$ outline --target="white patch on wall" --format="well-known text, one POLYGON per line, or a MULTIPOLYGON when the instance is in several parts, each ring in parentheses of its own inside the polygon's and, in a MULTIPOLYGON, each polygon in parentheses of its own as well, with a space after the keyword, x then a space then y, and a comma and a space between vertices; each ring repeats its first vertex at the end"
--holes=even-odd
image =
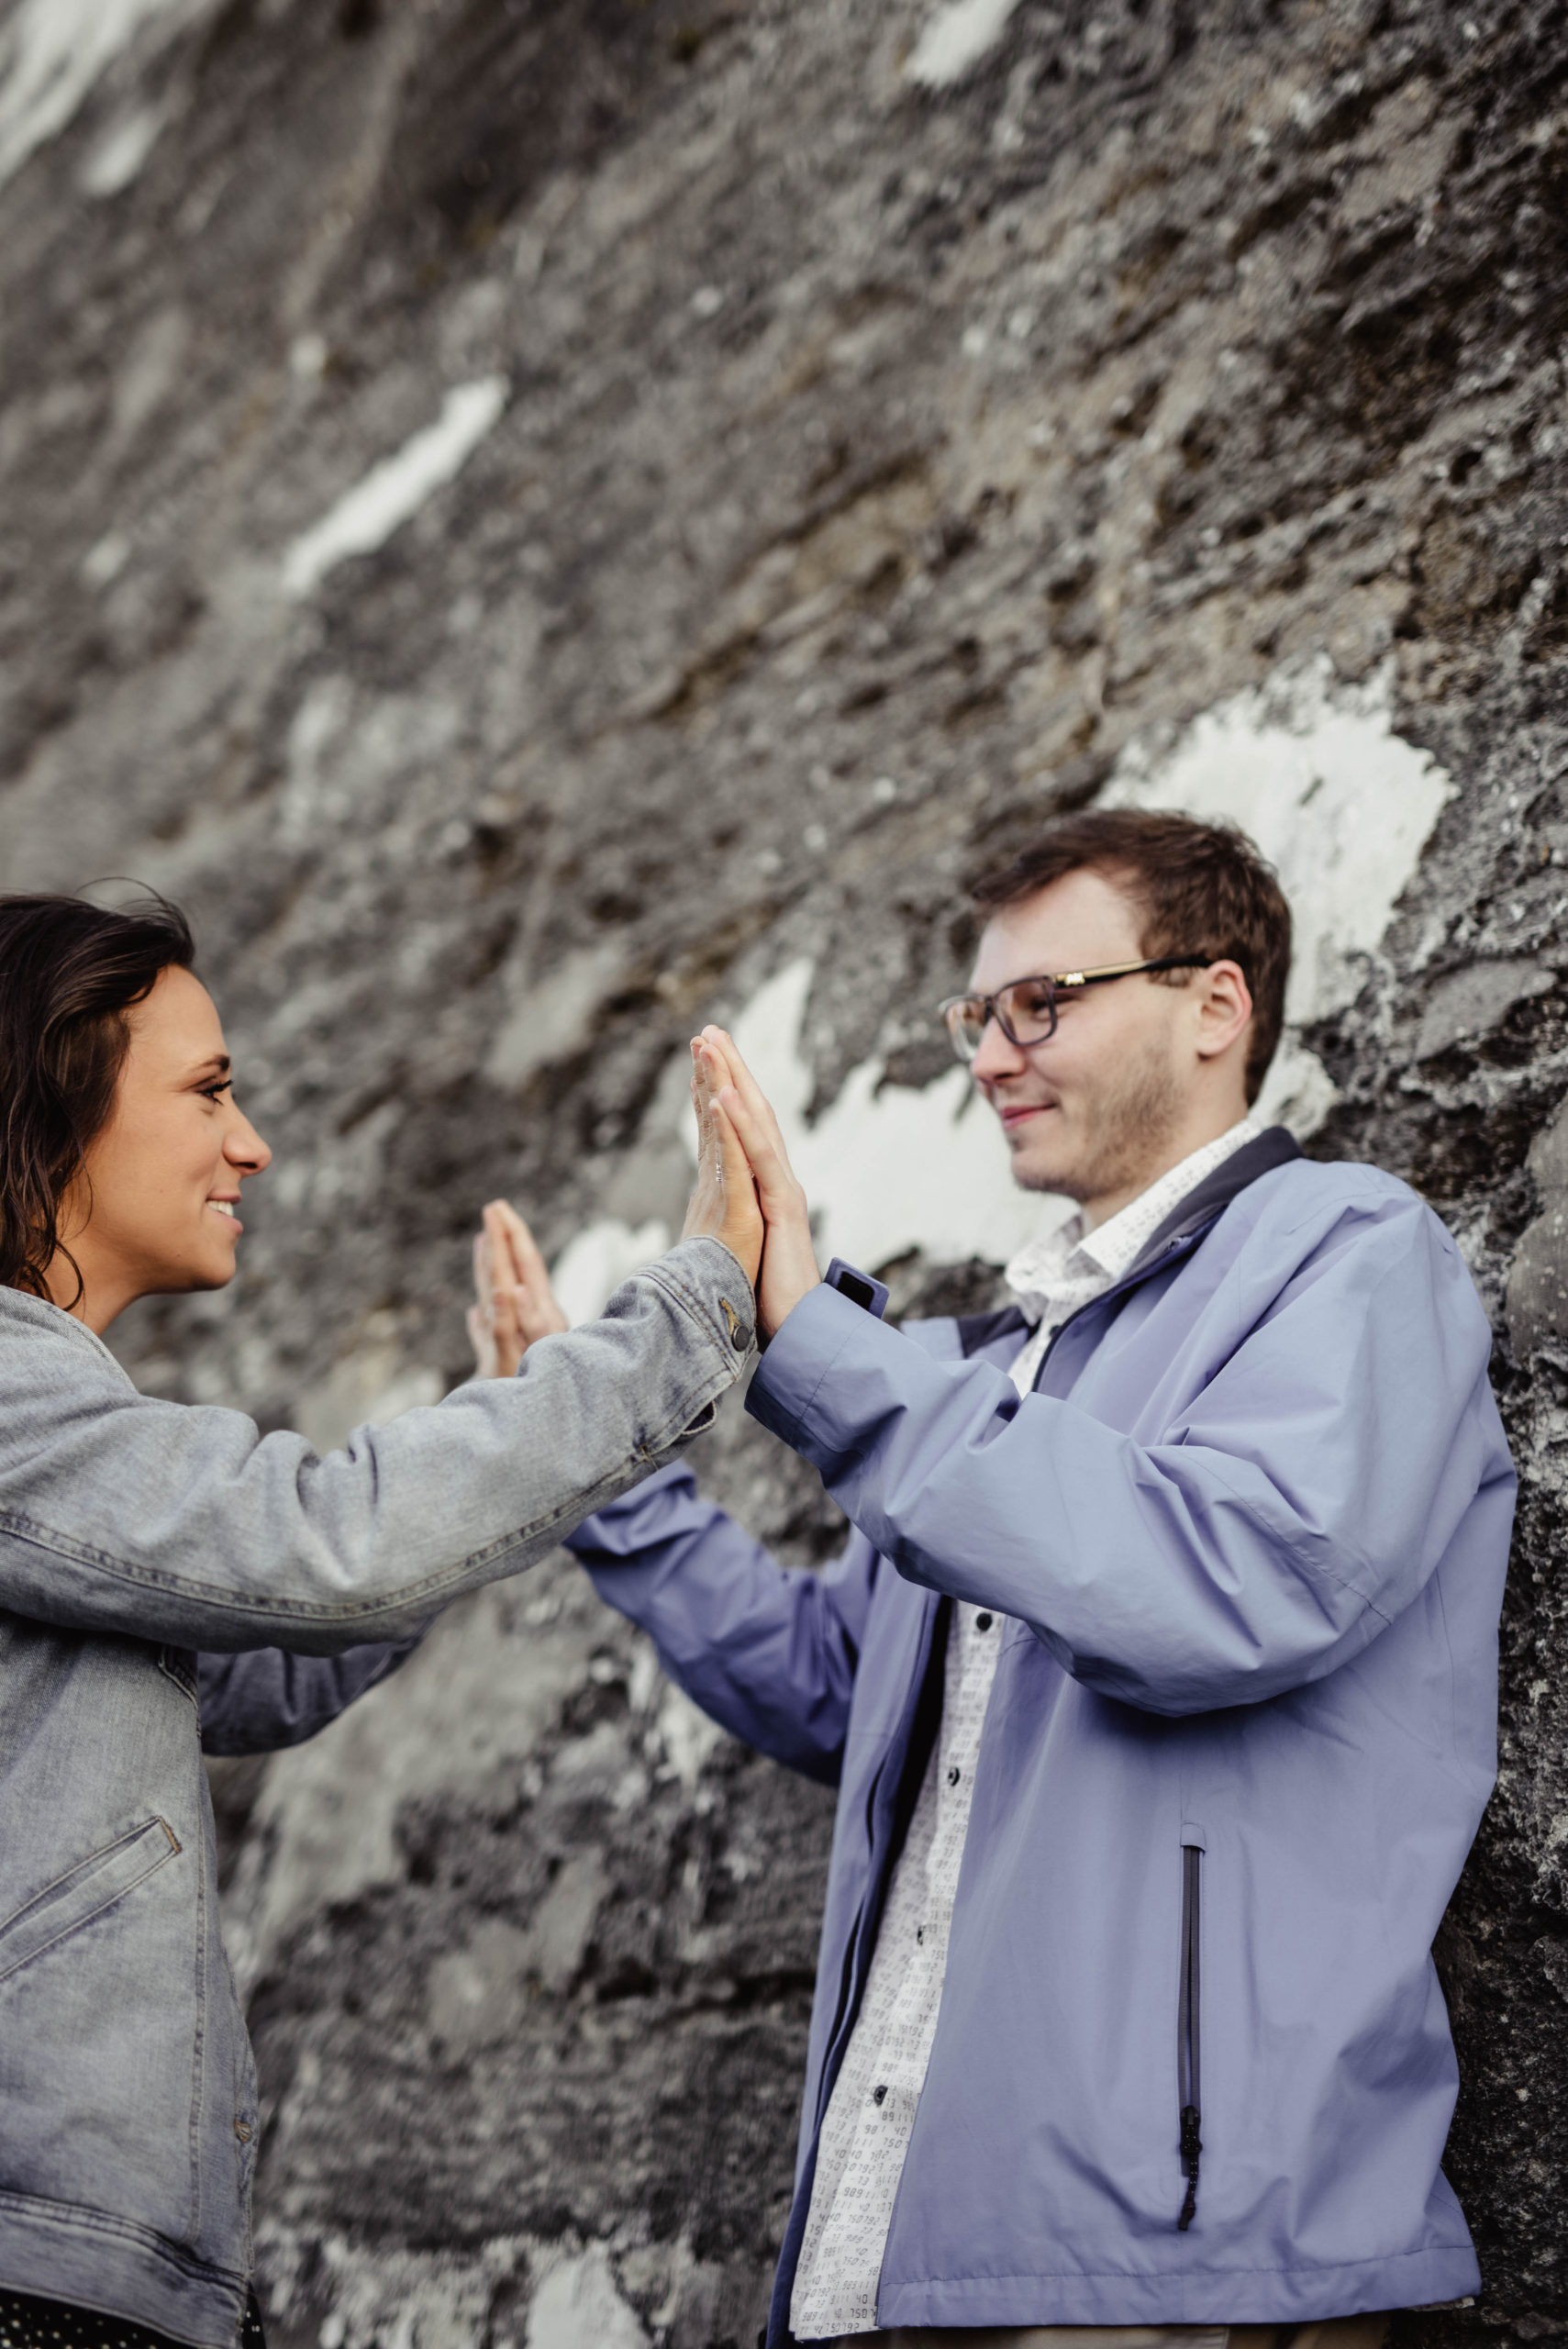
POLYGON ((145 106, 137 107, 116 122, 89 155, 80 173, 79 184, 86 195, 102 199, 118 194, 137 178, 161 134, 167 118, 163 109, 145 106))
MULTIPOLYGON (((1287 1004, 1287 1030, 1255 1114, 1306 1136, 1323 1121, 1335 1097, 1329 1074, 1294 1031, 1352 1002, 1453 784, 1436 762, 1391 730, 1391 681, 1385 670, 1361 685, 1340 686, 1326 658, 1219 704, 1173 739, 1129 744, 1099 805, 1173 808, 1239 822, 1275 866, 1292 905, 1296 946, 1287 1004)), ((919 1090, 884 1084, 881 1060, 862 1062, 813 1126, 805 1119, 815 1080, 800 1044, 814 965, 803 957, 782 969, 759 990, 734 1024, 739 1045, 776 1110, 793 1162, 814 1208, 820 1258, 838 1254, 870 1270, 917 1247, 934 1263, 979 1257, 999 1263, 1067 1211, 1066 1201, 1015 1188, 1005 1145, 989 1111, 959 1065, 919 1090)), ((556 1268, 571 1284, 573 1319, 596 1313, 614 1286, 664 1244, 664 1226, 603 1219, 573 1241, 556 1268)), ((690 1152, 694 1128, 684 1114, 675 1129, 690 1152)))
POLYGON ((804 958, 786 966, 762 988, 735 1023, 736 1042, 778 1114, 791 1159, 815 1212, 819 1252, 825 1261, 835 1253, 870 1270, 918 1247, 933 1261, 960 1261, 973 1255, 1001 1262, 1067 1210, 1065 1201, 1018 1190, 1011 1179, 1009 1155, 994 1116, 959 1064, 922 1089, 884 1084, 883 1062, 871 1058, 851 1070, 835 1100, 812 1126, 804 1116, 815 1080, 800 1047, 813 965, 804 958))
POLYGON ((618 2293, 604 2246, 595 2243, 553 2266, 539 2283, 528 2313, 527 2349, 645 2349, 648 2336, 638 2317, 618 2293))
POLYGON ((668 1250, 672 1238, 668 1225, 661 1219, 651 1219, 636 1228, 618 1218, 602 1218, 576 1235, 556 1260, 550 1274, 557 1298, 573 1327, 598 1315, 610 1296, 630 1275, 668 1250))
POLYGON ((1362 685, 1339 685, 1326 655, 1205 712, 1171 744, 1129 744, 1099 801, 1100 806, 1176 808, 1203 818, 1230 818, 1248 832, 1277 871, 1294 912, 1295 954, 1286 1008, 1287 1033, 1259 1106, 1262 1114, 1306 1134, 1323 1119, 1335 1096, 1326 1071, 1290 1031, 1348 1006, 1354 998, 1453 785, 1434 759, 1392 732, 1390 672, 1385 667, 1362 685))
POLYGON ((205 10, 208 0, 20 0, 0 28, 0 186, 6 184, 40 146, 66 128, 113 61, 150 25, 167 39, 205 10))
POLYGON ((927 89, 949 88, 963 79, 997 43, 1017 7, 1018 0, 944 0, 928 21, 904 69, 906 79, 927 89))
POLYGON ((581 949, 561 961, 540 983, 518 995, 493 1040, 484 1064, 484 1074, 495 1084, 519 1091, 537 1072, 552 1062, 585 1050, 592 1038, 600 1007, 624 971, 624 948, 609 941, 581 949))
POLYGON ((724 1731, 673 1683, 667 1687, 656 1725, 670 1768, 678 1778, 688 1796, 694 1795, 705 1765, 724 1741, 724 1731))
MULTIPOLYGON (((733 1025, 737 1043, 775 1110, 793 1163, 811 1202, 818 1256, 825 1264, 835 1253, 871 1270, 917 1248, 932 1261, 1003 1260, 1068 1211, 1068 1203, 1054 1196, 1021 1192, 1012 1184, 1006 1148, 991 1113, 960 1065, 921 1089, 883 1085, 884 1062, 870 1058, 851 1072, 835 1101, 812 1126, 804 1115, 816 1081, 800 1044, 814 965, 803 957, 784 967, 760 988, 733 1025)), ((574 1322, 598 1312, 614 1286, 669 1244, 662 1222, 634 1229, 622 1219, 606 1217, 578 1235, 551 1268, 557 1293, 574 1322)), ((695 1120, 684 1110, 677 1130, 695 1167, 695 1120)))
POLYGON ((294 597, 306 596, 335 564, 347 558, 375 551, 439 489, 454 478, 502 415, 508 395, 508 380, 493 374, 455 387, 447 394, 440 416, 348 491, 318 523, 295 541, 284 557, 282 574, 285 591, 294 597))

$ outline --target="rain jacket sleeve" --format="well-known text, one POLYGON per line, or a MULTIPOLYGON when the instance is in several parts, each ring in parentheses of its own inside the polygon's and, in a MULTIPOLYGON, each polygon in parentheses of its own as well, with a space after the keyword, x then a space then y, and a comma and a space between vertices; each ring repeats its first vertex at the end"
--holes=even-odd
POLYGON ((756 1749, 824 1784, 838 1783, 855 1673, 878 1562, 872 1545, 855 1532, 843 1553, 820 1573, 783 1567, 717 1506, 700 1499, 690 1469, 676 1464, 591 1518, 566 1538, 604 1599, 651 1634, 666 1674, 712 1719, 756 1749))
POLYGON ((1226 1324, 1248 1334, 1206 1364, 1203 1322, 1174 1321, 1167 1418, 1151 1440, 1139 1441, 1049 1394, 1019 1397, 1005 1374, 983 1362, 944 1365, 827 1287, 811 1291, 782 1326, 753 1378, 747 1408, 817 1464, 828 1489, 874 1546, 911 1580, 1024 1620, 1079 1682, 1154 1713, 1175 1715, 1263 1700, 1329 1673, 1358 1652, 1420 1592, 1481 1486, 1505 1464, 1487 1380, 1491 1332, 1451 1237, 1411 1191, 1373 1170, 1346 1170, 1346 1181, 1310 1212, 1287 1197, 1231 1209, 1257 1219, 1221 1293, 1226 1324))
POLYGON ((212 1755, 231 1756, 268 1753, 308 1741, 359 1698, 395 1672, 418 1645, 422 1633, 400 1642, 367 1644, 333 1657, 300 1656, 274 1647, 237 1653, 202 1653, 196 1658, 203 1751, 212 1755))

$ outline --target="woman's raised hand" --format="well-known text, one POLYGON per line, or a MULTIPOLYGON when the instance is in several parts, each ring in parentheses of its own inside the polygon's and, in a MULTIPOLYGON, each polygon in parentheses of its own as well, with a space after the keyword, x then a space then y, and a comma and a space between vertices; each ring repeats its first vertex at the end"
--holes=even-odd
POLYGON ((730 1119, 719 1105, 717 1095, 730 1073, 707 1043, 706 1036, 693 1041, 692 1097, 697 1122, 698 1172, 682 1237, 710 1236, 720 1240, 739 1260, 755 1287, 763 1244, 763 1219, 748 1159, 730 1119))
POLYGON ((753 1178, 766 1232, 757 1288, 759 1331, 763 1339, 771 1338, 790 1311, 819 1279, 805 1192, 793 1172, 776 1116, 728 1034, 716 1027, 707 1027, 693 1050, 704 1049, 718 1076, 714 1109, 739 1139, 753 1178))
MULTIPOLYGON (((553 1292, 544 1261, 527 1223, 506 1200, 493 1200, 484 1208, 482 1228, 473 1243, 475 1299, 466 1317, 479 1376, 504 1377, 515 1375, 528 1347, 543 1336, 566 1330, 571 1326, 553 1292)), ((716 1105, 717 1092, 728 1074, 700 1042, 694 1044, 693 1097, 698 1122, 698 1173, 682 1236, 707 1235, 722 1240, 744 1267, 748 1280, 755 1284, 762 1243, 762 1218, 749 1164, 734 1129, 716 1105)))
POLYGON ((543 1258, 526 1222, 507 1202, 495 1199, 484 1208, 482 1228, 473 1243, 475 1301, 466 1316, 479 1375, 492 1377, 514 1375, 528 1346, 540 1337, 568 1330, 569 1322, 553 1294, 543 1258))

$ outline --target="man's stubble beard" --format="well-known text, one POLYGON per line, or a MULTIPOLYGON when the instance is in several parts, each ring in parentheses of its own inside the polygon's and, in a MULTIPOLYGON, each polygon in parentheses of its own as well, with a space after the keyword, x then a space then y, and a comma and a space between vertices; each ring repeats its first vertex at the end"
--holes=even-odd
POLYGON ((1084 1103, 1084 1124, 1089 1139, 1085 1153, 1071 1165, 1014 1168, 1014 1180, 1021 1189, 1062 1195, 1079 1201, 1140 1192, 1172 1163, 1170 1152, 1180 1125, 1181 1095, 1166 1048, 1152 1039, 1144 1050, 1106 1080, 1104 1094, 1084 1103))

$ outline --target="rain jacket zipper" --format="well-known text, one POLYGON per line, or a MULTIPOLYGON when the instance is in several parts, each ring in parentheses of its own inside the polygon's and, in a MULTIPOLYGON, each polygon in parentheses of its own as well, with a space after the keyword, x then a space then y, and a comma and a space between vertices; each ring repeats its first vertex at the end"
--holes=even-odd
POLYGON ((1201 2084, 1200 2066, 1200 1920, 1202 1849, 1195 1843, 1184 1843, 1178 2043, 1179 2153, 1186 2189, 1177 2223, 1178 2231, 1188 2231, 1195 2212, 1201 2150, 1200 2131, 1201 2084))

